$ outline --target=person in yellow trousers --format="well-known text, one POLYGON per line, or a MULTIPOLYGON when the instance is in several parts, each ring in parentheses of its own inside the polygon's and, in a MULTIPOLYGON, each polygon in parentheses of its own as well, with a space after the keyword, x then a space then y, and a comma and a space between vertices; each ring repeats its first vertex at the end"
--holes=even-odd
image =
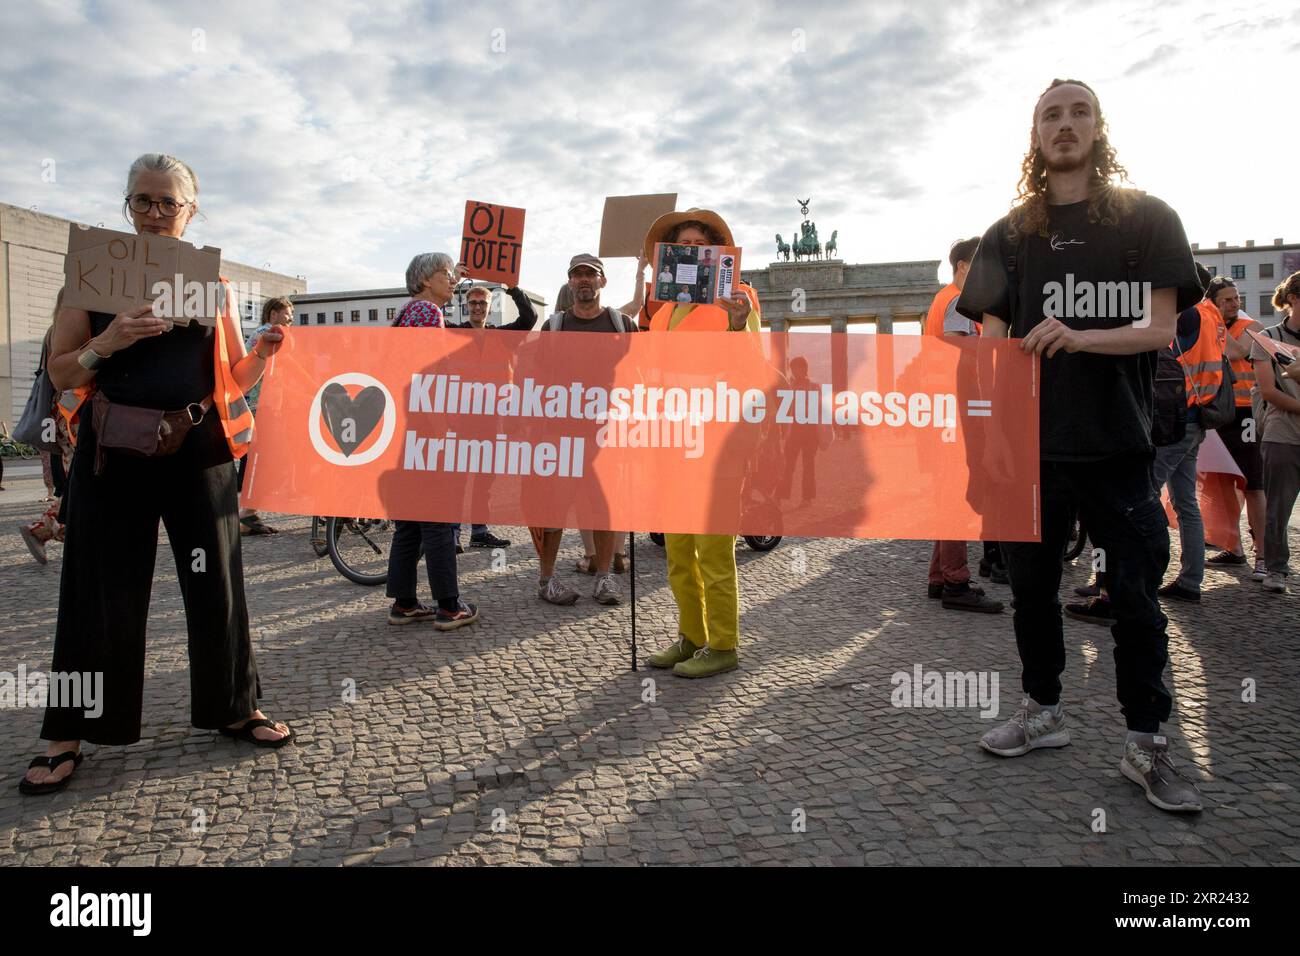
MULTIPOLYGON (((678 639, 648 660, 652 668, 671 668, 677 677, 704 678, 735 669, 738 665, 739 613, 734 534, 668 534, 665 539, 669 583, 679 610, 678 639)), ((743 283, 734 284, 735 298, 719 298, 715 305, 662 303, 651 316, 650 332, 715 331, 758 332, 760 315, 757 292, 743 283)), ((661 242, 708 246, 734 246, 731 230, 717 213, 699 208, 663 215, 650 227, 645 242, 645 261, 653 261, 654 245, 661 242)))

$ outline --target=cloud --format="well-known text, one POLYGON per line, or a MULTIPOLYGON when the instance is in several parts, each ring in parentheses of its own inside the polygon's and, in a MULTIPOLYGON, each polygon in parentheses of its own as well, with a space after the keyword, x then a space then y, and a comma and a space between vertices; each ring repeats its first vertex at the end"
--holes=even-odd
MULTIPOLYGON (((940 258, 953 237, 982 231, 1010 201, 1034 97, 1055 74, 1099 78, 1116 136, 1154 191, 1178 195, 1185 164, 1171 162, 1171 118, 1142 104, 1195 106, 1179 57, 1208 27, 1182 8, 1138 10, 1118 0, 1088 6, 997 0, 968 2, 685 4, 464 4, 327 0, 304 6, 250 2, 217 5, 182 1, 132 4, 49 3, 0 6, 0 29, 9 40, 0 68, 0 199, 85 221, 119 224, 124 170, 141 151, 168 150, 191 162, 201 178, 203 216, 189 238, 221 247, 227 257, 308 277, 312 291, 397 285, 412 254, 455 245, 466 199, 497 201, 527 208, 523 283, 550 296, 562 280, 569 255, 596 246, 603 198, 613 194, 677 191, 680 207, 710 205, 732 223, 751 267, 772 258, 775 232, 788 236, 800 218, 794 199, 813 196, 812 216, 824 238, 838 228, 841 248, 856 261, 940 258), (42 182, 42 160, 56 160, 56 182, 42 182)), ((1233 10, 1235 44, 1276 46, 1283 27, 1264 1, 1233 10)), ((611 298, 631 295, 631 261, 611 262, 611 298)), ((1242 93, 1243 123, 1256 106, 1242 93)), ((1265 218, 1263 199, 1245 215, 1265 218)))

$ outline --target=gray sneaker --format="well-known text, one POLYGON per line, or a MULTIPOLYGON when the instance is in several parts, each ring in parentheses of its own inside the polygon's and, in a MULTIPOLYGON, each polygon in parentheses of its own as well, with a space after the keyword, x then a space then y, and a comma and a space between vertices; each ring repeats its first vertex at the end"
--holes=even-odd
POLYGON ((1125 754, 1120 766, 1123 775, 1143 788, 1150 803, 1164 810, 1174 812, 1198 812, 1203 809, 1199 792, 1194 784, 1180 775, 1169 758, 1167 737, 1159 734, 1141 734, 1137 741, 1126 741, 1125 754))
POLYGON ((1058 717, 1029 697, 1025 695, 1018 710, 1010 720, 985 734, 979 743, 988 752, 1007 757, 1020 756, 1035 748, 1064 746, 1070 743, 1068 730, 1064 726, 1064 716, 1063 711, 1058 717))
POLYGON ((575 604, 579 597, 578 592, 562 584, 556 576, 552 576, 545 585, 538 585, 538 595, 540 599, 556 605, 567 606, 575 604))
POLYGON ((1263 581, 1261 587, 1266 591, 1276 593, 1286 593, 1287 589, 1285 579, 1285 575, 1277 572, 1269 572, 1263 581))
POLYGON ((603 605, 617 605, 621 603, 621 592, 613 574, 607 573, 597 578, 593 594, 594 600, 603 605))

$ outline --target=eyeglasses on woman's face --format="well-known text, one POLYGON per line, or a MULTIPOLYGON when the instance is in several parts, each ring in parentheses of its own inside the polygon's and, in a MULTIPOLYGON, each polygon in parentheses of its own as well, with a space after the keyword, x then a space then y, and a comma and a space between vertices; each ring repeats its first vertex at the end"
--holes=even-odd
POLYGON ((140 193, 127 198, 126 203, 131 211, 141 215, 148 215, 156 205, 160 215, 166 218, 173 218, 179 215, 181 211, 187 207, 189 203, 179 201, 171 197, 165 197, 160 200, 154 200, 146 194, 140 193))

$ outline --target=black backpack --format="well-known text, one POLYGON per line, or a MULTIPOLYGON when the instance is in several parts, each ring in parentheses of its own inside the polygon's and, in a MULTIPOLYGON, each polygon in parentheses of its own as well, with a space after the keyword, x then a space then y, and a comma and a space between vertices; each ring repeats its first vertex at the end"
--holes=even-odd
MULTIPOLYGON (((611 322, 618 327, 625 333, 631 333, 639 331, 636 325, 624 314, 612 307, 606 307, 605 311, 611 315, 611 322)), ((542 326, 542 331, 563 331, 564 312, 553 314, 542 326)))
POLYGON ((1158 351, 1154 379, 1153 410, 1151 436, 1154 446, 1161 447, 1175 444, 1184 439, 1186 432, 1187 386, 1187 372, 1172 347, 1166 347, 1158 351))

